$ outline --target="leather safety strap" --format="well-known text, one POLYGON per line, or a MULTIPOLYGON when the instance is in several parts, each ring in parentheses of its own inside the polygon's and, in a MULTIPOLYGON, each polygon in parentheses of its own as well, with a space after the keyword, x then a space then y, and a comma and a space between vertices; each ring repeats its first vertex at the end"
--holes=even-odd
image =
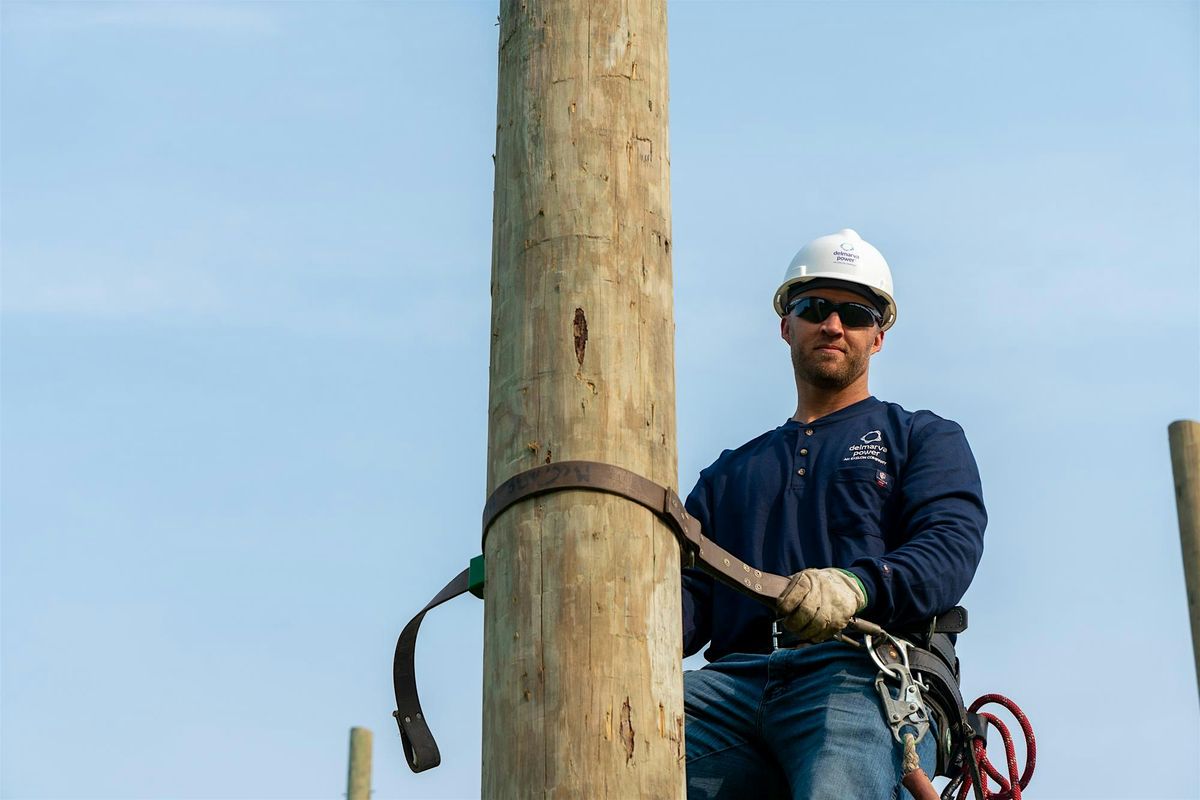
POLYGON ((420 626, 426 613, 437 606, 468 591, 470 584, 470 568, 464 570, 453 579, 406 625, 397 641, 393 665, 393 678, 397 707, 393 714, 397 721, 406 758, 413 772, 420 772, 438 766, 440 762, 440 753, 435 740, 425 720, 418 698, 415 675, 415 645, 420 626))
MULTIPOLYGON (((502 483, 489 497, 483 510, 482 529, 484 542, 492 525, 503 512, 522 501, 554 492, 572 490, 597 491, 620 496, 646 508, 664 522, 679 542, 683 565, 701 568, 730 587, 772 607, 787 585, 788 578, 758 570, 703 536, 699 522, 688 514, 676 492, 621 467, 591 461, 565 461, 541 466, 520 473, 502 483)), ((394 714, 399 727, 407 761, 414 772, 421 772, 440 764, 440 754, 421 709, 415 682, 415 644, 421 622, 429 610, 467 591, 473 586, 469 569, 463 571, 407 624, 397 642, 393 664, 393 678, 397 709, 394 714)))
POLYGON ((553 492, 568 490, 588 490, 613 494, 635 502, 658 516, 674 534, 680 544, 684 565, 699 567, 727 586, 771 606, 787 586, 788 578, 759 570, 720 547, 704 536, 699 522, 687 513, 681 500, 675 492, 621 467, 589 461, 565 461, 531 469, 513 476, 498 487, 485 504, 482 523, 484 543, 490 528, 501 513, 521 501, 553 492))

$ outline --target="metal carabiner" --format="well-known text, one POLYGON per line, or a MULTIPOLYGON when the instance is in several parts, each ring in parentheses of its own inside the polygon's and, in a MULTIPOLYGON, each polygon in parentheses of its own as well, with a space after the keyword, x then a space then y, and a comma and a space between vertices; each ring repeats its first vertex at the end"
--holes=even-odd
POLYGON ((855 627, 863 634, 865 646, 872 660, 881 669, 875 680, 875 687, 880 696, 888 723, 897 742, 903 743, 902 728, 909 727, 915 731, 915 740, 919 742, 930 728, 930 715, 922 695, 923 684, 913 676, 910 667, 907 642, 891 635, 873 623, 855 620, 855 627), (887 685, 887 677, 899 682, 898 696, 893 697, 887 685), (879 648, 886 644, 891 661, 885 660, 879 648))
POLYGON ((875 687, 880 696, 888 723, 897 742, 903 743, 902 728, 909 727, 913 729, 915 741, 919 742, 930 729, 930 716, 921 694, 920 685, 905 666, 896 665, 893 669, 899 674, 900 682, 898 697, 893 697, 888 686, 885 673, 881 672, 876 676, 875 687))
POLYGON ((893 658, 894 662, 887 662, 878 651, 875 636, 871 634, 864 634, 864 643, 870 657, 883 673, 897 680, 901 679, 900 667, 907 671, 909 664, 906 644, 883 631, 882 635, 889 646, 888 655, 893 658))

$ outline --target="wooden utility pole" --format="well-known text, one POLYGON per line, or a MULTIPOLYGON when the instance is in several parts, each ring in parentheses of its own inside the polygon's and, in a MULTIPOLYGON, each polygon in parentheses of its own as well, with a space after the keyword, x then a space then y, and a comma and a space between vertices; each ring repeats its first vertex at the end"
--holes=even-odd
MULTIPOLYGON (((670 487, 677 481, 669 185, 665 0, 501 0, 493 247, 488 492, 516 473, 547 463, 578 459, 612 463, 670 487)), ((680 798, 684 796, 679 554, 670 532, 648 511, 621 497, 571 490, 524 501, 503 513, 491 528, 485 545, 486 571, 483 797, 488 798, 680 798)))
POLYGON ((371 791, 372 751, 372 734, 369 729, 361 727, 352 727, 350 733, 350 744, 347 789, 347 800, 369 800, 371 791))
POLYGON ((1197 680, 1200 688, 1200 422, 1181 420, 1170 423, 1168 430, 1181 541, 1183 564, 1197 680))

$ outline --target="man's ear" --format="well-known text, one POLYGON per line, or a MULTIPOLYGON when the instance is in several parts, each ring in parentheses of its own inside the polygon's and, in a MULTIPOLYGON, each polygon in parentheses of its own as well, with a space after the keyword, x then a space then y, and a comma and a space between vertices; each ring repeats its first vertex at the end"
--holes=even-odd
POLYGON ((781 338, 790 345, 791 344, 789 320, 790 315, 786 315, 780 319, 780 328, 781 338))
POLYGON ((879 352, 882 348, 885 336, 885 332, 883 330, 879 330, 874 339, 871 349, 871 353, 872 355, 879 352))

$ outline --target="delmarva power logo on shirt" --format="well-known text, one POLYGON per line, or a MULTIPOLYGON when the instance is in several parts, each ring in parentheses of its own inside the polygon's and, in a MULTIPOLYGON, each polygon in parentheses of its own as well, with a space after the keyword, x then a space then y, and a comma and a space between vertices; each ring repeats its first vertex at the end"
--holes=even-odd
POLYGON ((882 434, 880 430, 872 430, 860 437, 861 444, 853 444, 849 446, 847 455, 843 458, 843 462, 862 460, 871 460, 881 465, 887 466, 886 456, 888 449, 882 442, 882 434))

